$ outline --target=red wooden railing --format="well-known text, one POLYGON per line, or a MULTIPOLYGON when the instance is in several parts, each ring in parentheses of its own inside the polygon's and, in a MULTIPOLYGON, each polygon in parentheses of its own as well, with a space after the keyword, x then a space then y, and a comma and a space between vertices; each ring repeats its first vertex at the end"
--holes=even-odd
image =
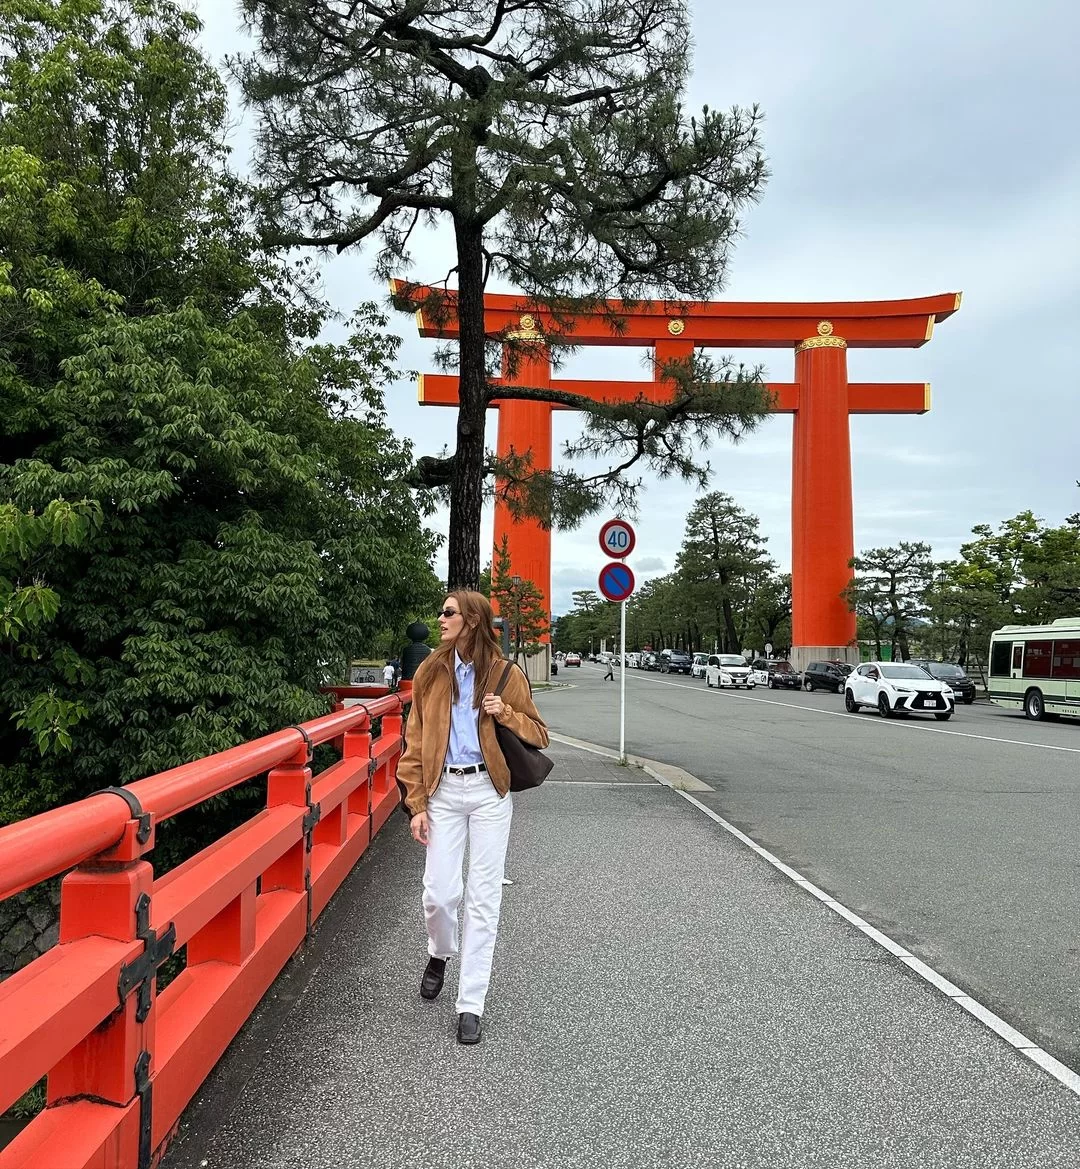
POLYGON ((160 1159, 182 1111, 400 799, 395 782, 402 741, 402 709, 410 684, 404 682, 401 695, 385 695, 140 781, 0 829, 0 901, 62 872, 59 943, 0 985, 0 1113, 47 1074, 47 1106, 0 1154, 0 1169, 146 1169, 160 1159), (157 880, 149 862, 157 824, 267 771, 267 808, 157 880), (186 968, 157 996, 154 975, 164 960, 186 945, 186 968), (313 779, 310 764, 313 746, 338 741, 342 758, 313 779), (372 742, 371 719, 381 717, 381 735, 372 742))

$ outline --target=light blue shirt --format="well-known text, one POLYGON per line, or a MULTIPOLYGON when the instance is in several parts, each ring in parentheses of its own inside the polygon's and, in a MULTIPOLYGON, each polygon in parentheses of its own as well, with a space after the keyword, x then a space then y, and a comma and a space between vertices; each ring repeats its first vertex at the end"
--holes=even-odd
POLYGON ((473 663, 463 661, 455 650, 455 670, 458 689, 458 701, 452 704, 450 735, 445 766, 462 766, 483 763, 484 759, 480 748, 478 728, 479 711, 473 708, 475 671, 473 663))

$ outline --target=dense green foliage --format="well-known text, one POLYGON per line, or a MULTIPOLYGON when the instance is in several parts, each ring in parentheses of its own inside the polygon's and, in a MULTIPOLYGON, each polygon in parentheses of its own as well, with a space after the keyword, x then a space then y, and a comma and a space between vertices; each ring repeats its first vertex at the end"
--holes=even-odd
MULTIPOLYGON (((376 272, 409 280, 397 306, 410 311, 422 299, 426 314, 456 313, 461 331, 447 358, 460 374, 460 402, 453 454, 418 462, 417 482, 450 490, 449 583, 475 588, 480 574, 480 523, 485 476, 501 478, 500 492, 513 509, 568 528, 612 499, 625 511, 638 488, 633 467, 682 476, 705 487, 709 471, 703 453, 718 435, 738 437, 755 426, 769 406, 757 372, 699 355, 664 365, 673 393, 665 403, 600 403, 540 385, 496 388, 489 379, 505 342, 513 374, 532 348, 527 340, 485 337, 482 293, 493 280, 522 290, 521 313, 544 309, 545 330, 572 344, 568 313, 605 309, 601 298, 707 299, 721 290, 740 213, 762 193, 766 172, 759 144, 760 115, 756 109, 686 111, 684 101, 692 51, 687 0, 556 0, 381 3, 313 4, 306 0, 241 0, 258 50, 235 66, 246 96, 261 118, 258 161, 269 187, 265 218, 276 238, 288 243, 342 249, 377 241, 376 272), (567 453, 600 458, 606 465, 594 475, 567 468, 538 471, 524 451, 496 463, 485 449, 486 410, 494 397, 556 402, 587 413, 587 433, 567 453), (454 260, 447 273, 442 248, 417 248, 415 230, 440 223, 453 231, 454 260)), ((617 309, 608 315, 613 335, 622 327, 617 309)))
POLYGON ((854 559, 855 577, 848 595, 860 622, 860 635, 879 656, 885 647, 895 656, 922 655, 984 667, 991 632, 1007 624, 1046 624, 1060 617, 1080 615, 1080 514, 1069 516, 1061 526, 1051 527, 1027 510, 993 528, 985 524, 975 526, 972 540, 962 545, 958 559, 935 562, 929 544, 904 542, 895 547, 872 550, 854 559))
POLYGON ((225 86, 192 43, 199 23, 170 0, 0 0, 5 35, 0 74, 0 489, 8 505, 0 515, 0 820, 14 819, 79 794, 184 762, 325 711, 319 685, 344 676, 344 664, 434 601, 431 544, 403 478, 412 456, 384 425, 381 396, 396 346, 371 308, 358 312, 342 345, 314 342, 327 317, 303 265, 290 268, 263 250, 248 226, 251 194, 225 167, 225 86))

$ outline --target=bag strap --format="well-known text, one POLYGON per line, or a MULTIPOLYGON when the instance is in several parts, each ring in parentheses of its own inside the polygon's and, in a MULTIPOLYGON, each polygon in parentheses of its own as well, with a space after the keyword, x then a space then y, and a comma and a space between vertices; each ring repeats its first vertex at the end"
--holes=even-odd
POLYGON ((508 660, 498 685, 494 692, 494 696, 500 696, 504 688, 510 677, 514 667, 514 663, 508 660))

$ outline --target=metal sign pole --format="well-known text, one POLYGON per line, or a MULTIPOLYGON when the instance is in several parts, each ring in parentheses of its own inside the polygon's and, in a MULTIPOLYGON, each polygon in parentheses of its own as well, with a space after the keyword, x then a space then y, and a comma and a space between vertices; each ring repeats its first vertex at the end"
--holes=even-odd
POLYGON ((625 721, 626 705, 625 701, 626 659, 625 643, 626 637, 626 602, 624 599, 620 604, 620 640, 619 644, 620 662, 620 762, 626 764, 625 741, 625 721))

